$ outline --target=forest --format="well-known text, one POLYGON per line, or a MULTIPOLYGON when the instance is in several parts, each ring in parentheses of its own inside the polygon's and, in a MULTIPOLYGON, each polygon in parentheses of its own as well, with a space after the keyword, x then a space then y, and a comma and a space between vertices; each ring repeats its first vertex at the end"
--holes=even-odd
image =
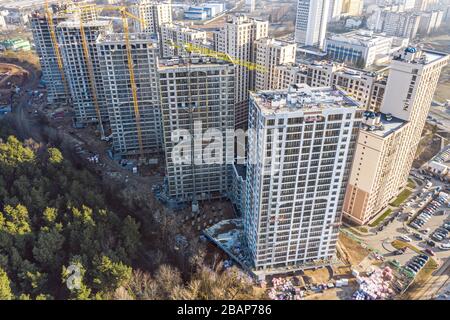
POLYGON ((47 138, 39 142, 25 136, 6 120, 0 120, 0 299, 82 299, 244 299, 260 297, 248 277, 236 269, 223 270, 220 264, 212 266, 205 263, 205 251, 201 246, 184 253, 176 252, 171 245, 174 236, 164 219, 155 220, 151 213, 155 211, 145 199, 129 199, 115 186, 108 184, 74 158, 70 150, 60 138, 47 138))

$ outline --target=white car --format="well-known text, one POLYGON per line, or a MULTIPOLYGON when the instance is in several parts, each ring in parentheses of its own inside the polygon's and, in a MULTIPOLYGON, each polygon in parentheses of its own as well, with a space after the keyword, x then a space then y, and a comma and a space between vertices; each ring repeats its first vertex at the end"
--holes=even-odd
POLYGON ((439 245, 439 248, 442 250, 450 250, 450 243, 443 243, 439 245))
POLYGON ((409 237, 405 235, 401 235, 399 238, 404 241, 406 242, 410 242, 412 241, 410 237, 409 239, 409 237))

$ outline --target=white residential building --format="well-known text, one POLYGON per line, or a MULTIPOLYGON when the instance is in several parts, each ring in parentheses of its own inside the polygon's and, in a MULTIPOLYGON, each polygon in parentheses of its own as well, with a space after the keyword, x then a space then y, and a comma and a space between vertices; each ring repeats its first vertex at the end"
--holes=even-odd
POLYGON ((151 35, 147 33, 130 33, 130 41, 134 79, 137 89, 137 95, 138 113, 134 107, 134 100, 131 88, 131 82, 126 45, 124 34, 115 34, 100 35, 97 41, 97 45, 109 118, 113 143, 113 151, 123 156, 141 156, 139 139, 141 140, 144 153, 148 153, 162 149, 163 143, 160 105, 159 100, 159 82, 157 74, 158 55, 159 53, 157 41, 151 39, 151 35))
POLYGON ((289 90, 261 91, 251 95, 249 122, 249 149, 247 163, 244 223, 244 235, 254 269, 267 274, 331 263, 335 255, 343 201, 362 111, 357 102, 347 97, 347 93, 331 87, 311 88, 305 84, 293 85, 289 90))
POLYGON ((136 31, 152 33, 153 34, 159 34, 161 25, 165 23, 172 23, 172 8, 171 1, 164 2, 157 0, 139 0, 138 4, 131 7, 131 12, 145 22, 144 23, 140 21, 132 20, 136 31))
POLYGON ((233 15, 228 17, 227 21, 222 29, 215 34, 214 39, 214 46, 215 50, 226 54, 240 63, 236 64, 235 122, 236 128, 243 128, 247 127, 248 113, 249 90, 253 90, 255 85, 255 69, 249 68, 246 64, 255 62, 255 41, 268 36, 268 21, 263 21, 251 18, 244 15, 233 15))
POLYGON ((168 58, 180 56, 185 56, 189 54, 185 49, 185 44, 190 44, 196 47, 205 47, 208 39, 206 31, 197 30, 185 25, 181 24, 168 23, 166 24, 162 24, 161 29, 161 35, 162 57, 168 58))
POLYGON ((341 17, 342 13, 342 9, 343 1, 341 0, 330 0, 330 7, 328 15, 328 22, 335 21, 339 21, 339 20, 341 17))
POLYGON ((413 39, 416 37, 421 19, 420 15, 413 12, 398 12, 382 11, 382 22, 377 26, 376 30, 382 32, 387 34, 385 35, 403 37, 413 39))
POLYGON ((321 48, 323 47, 327 27, 328 13, 330 5, 330 0, 298 0, 297 13, 295 25, 295 42, 300 46, 313 46, 321 48))
POLYGON ((260 66, 256 71, 256 75, 255 90, 267 90, 275 88, 275 85, 277 78, 275 74, 276 70, 276 66, 295 63, 296 51, 296 47, 295 43, 269 38, 263 38, 255 42, 256 58, 256 64, 260 66))

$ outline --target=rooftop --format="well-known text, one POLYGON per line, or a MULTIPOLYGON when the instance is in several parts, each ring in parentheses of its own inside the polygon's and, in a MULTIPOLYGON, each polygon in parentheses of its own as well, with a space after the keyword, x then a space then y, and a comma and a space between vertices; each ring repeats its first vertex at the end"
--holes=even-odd
POLYGON ((202 67, 200 66, 207 67, 215 67, 220 66, 231 65, 230 63, 224 60, 212 57, 204 56, 197 56, 199 57, 184 58, 182 57, 166 59, 159 59, 159 68, 160 70, 180 68, 181 67, 191 67, 195 66, 202 67))
POLYGON ((262 38, 258 40, 258 42, 263 43, 269 45, 269 44, 276 47, 295 46, 297 45, 293 42, 284 40, 272 38, 262 38))
POLYGON ((332 108, 350 107, 357 108, 361 105, 349 96, 345 91, 332 87, 322 87, 312 88, 305 84, 298 84, 296 85, 292 85, 288 90, 276 90, 260 91, 257 93, 252 93, 253 99, 265 114, 270 114, 288 112, 293 112, 301 110, 307 111, 320 110, 332 108))
MULTIPOLYGON (((106 34, 102 34, 98 36, 97 42, 106 43, 124 43, 125 39, 125 34, 121 33, 108 33, 106 34)), ((157 39, 155 39, 153 35, 149 33, 130 33, 129 36, 129 40, 134 43, 139 42, 144 42, 146 43, 151 42, 156 45, 157 45, 157 39)))
POLYGON ((343 42, 366 47, 367 46, 371 46, 376 43, 383 40, 392 40, 392 37, 387 36, 384 34, 380 34, 367 30, 358 30, 340 34, 333 34, 327 38, 328 40, 337 41, 343 42))
POLYGON ((431 160, 431 162, 439 163, 448 167, 450 167, 450 145, 448 145, 434 157, 431 160))
MULTIPOLYGON (((112 24, 110 20, 94 20, 96 21, 92 21, 84 22, 83 25, 85 28, 92 27, 99 27, 108 26, 112 24)), ((76 20, 67 20, 62 22, 58 24, 58 27, 75 28, 80 28, 80 23, 78 19, 76 20)))
POLYGON ((408 47, 398 51, 394 55, 393 60, 398 61, 406 62, 416 64, 422 64, 424 65, 432 63, 436 61, 444 58, 448 58, 448 54, 441 52, 429 50, 421 49, 423 50, 413 47, 408 47))
POLYGON ((366 111, 363 116, 364 116, 361 129, 365 131, 371 132, 381 137, 385 137, 396 131, 403 126, 407 122, 389 114, 370 112, 372 111, 366 111))

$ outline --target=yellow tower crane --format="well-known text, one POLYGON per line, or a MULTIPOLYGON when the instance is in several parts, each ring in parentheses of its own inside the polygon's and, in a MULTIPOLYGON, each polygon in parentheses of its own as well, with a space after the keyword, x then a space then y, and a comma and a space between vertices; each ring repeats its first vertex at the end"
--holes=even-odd
POLYGON ((53 13, 50 9, 48 4, 48 0, 45 0, 45 12, 49 29, 54 50, 57 62, 58 67, 61 74, 61 77, 63 84, 67 100, 71 99, 70 98, 70 93, 65 75, 63 63, 56 35, 55 26, 53 20, 53 13))

